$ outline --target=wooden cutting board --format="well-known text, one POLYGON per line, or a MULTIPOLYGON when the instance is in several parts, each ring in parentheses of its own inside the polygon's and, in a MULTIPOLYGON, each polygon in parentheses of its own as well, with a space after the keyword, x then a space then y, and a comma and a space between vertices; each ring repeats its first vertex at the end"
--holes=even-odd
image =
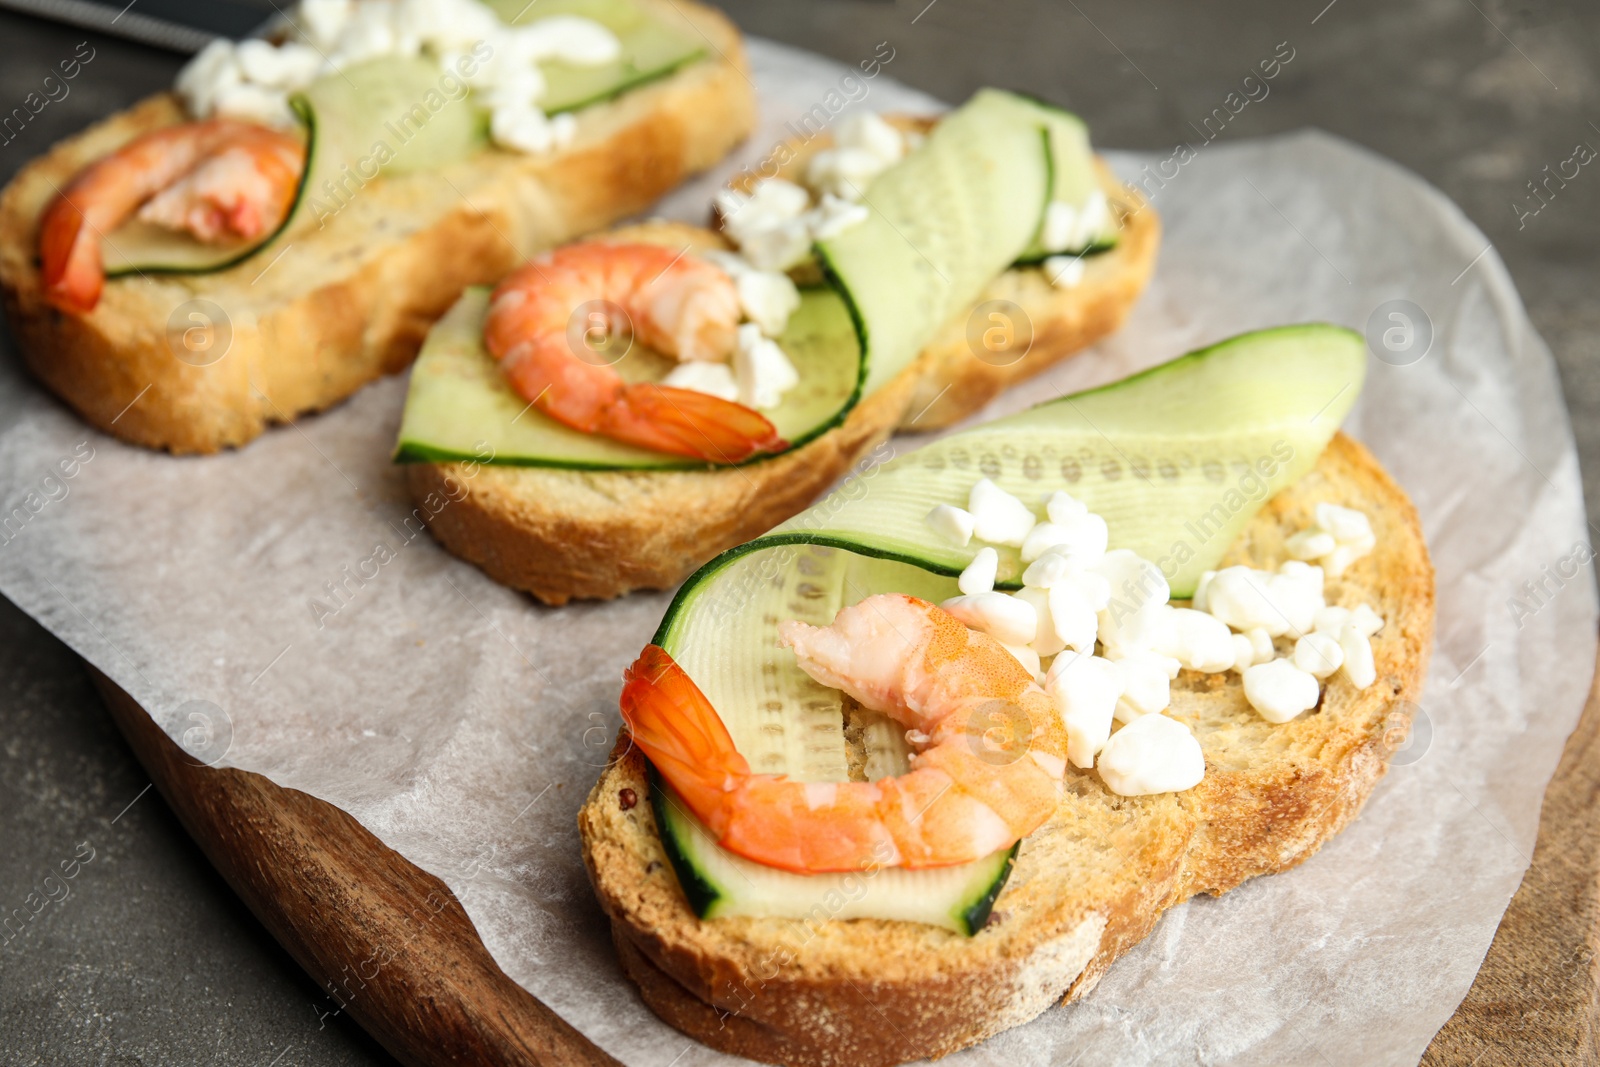
MULTIPOLYGON (((462 1064, 489 1067, 596 1065, 617 1063, 504 974, 489 955, 463 909, 443 883, 393 852, 339 808, 249 772, 200 766, 172 742, 135 701, 106 677, 89 668, 115 721, 175 813, 223 877, 314 980, 402 1063, 416 1067, 462 1064)), ((1546 795, 1535 856, 1464 1003, 1433 1040, 1422 1062, 1426 1066, 1562 1065, 1600 1062, 1600 1001, 1595 978, 1600 932, 1600 681, 1600 674, 1546 795)))

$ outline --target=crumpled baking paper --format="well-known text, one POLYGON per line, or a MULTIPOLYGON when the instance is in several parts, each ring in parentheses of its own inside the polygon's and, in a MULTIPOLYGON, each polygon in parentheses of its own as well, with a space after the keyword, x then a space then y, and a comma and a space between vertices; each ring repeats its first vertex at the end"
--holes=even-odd
MULTIPOLYGON (((1541 796, 1583 703, 1595 655, 1596 601, 1587 552, 1576 455, 1550 353, 1531 327, 1499 257, 1453 204, 1406 171, 1341 140, 1312 131, 1260 141, 1201 146, 1173 174, 1172 153, 1111 155, 1124 178, 1142 178, 1167 226, 1158 274, 1125 328, 1107 343, 1000 398, 980 420, 1115 377, 1246 329, 1320 319, 1364 329, 1380 304, 1403 299, 1404 321, 1380 316, 1373 334, 1381 352, 1347 428, 1371 447, 1418 504, 1438 571, 1438 640, 1416 732, 1356 823, 1301 868, 1176 908, 1085 1000, 949 1059, 948 1063, 1414 1063, 1466 991, 1533 851, 1541 796)), ((619 674, 649 637, 668 601, 664 594, 547 610, 447 555, 419 530, 398 469, 389 462, 405 381, 381 381, 339 408, 223 456, 181 459, 123 446, 80 423, 6 360, 0 367, 0 590, 117 682, 198 758, 253 771, 336 804, 456 892, 504 970, 625 1064, 699 1065, 726 1060, 657 1022, 620 974, 582 867, 574 817, 616 735, 619 674)), ((764 41, 750 42, 764 126, 736 158, 663 204, 664 213, 701 220, 719 177, 758 160, 815 106, 924 110, 938 105, 891 82, 764 41)))

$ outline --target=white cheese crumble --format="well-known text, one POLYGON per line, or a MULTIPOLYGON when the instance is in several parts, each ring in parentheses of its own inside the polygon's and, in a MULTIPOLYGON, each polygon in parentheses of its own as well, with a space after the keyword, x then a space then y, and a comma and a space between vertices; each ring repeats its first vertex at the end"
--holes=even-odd
POLYGON ((1041 656, 1054 656, 1067 647, 1059 632, 1054 615, 1050 607, 1050 592, 1037 588, 1025 587, 1012 595, 1017 599, 1024 601, 1034 608, 1037 620, 1036 632, 1031 647, 1041 656))
POLYGON ((570 115, 547 116, 538 104, 547 86, 538 64, 547 60, 586 67, 612 62, 620 55, 621 43, 609 29, 592 19, 560 14, 517 27, 502 23, 493 10, 478 0, 302 0, 291 19, 299 36, 281 42, 213 40, 183 68, 174 86, 194 118, 223 115, 285 127, 296 121, 288 99, 320 77, 378 57, 429 55, 449 77, 459 76, 490 112, 489 135, 498 146, 528 153, 543 153, 569 144, 576 133, 576 120, 570 115))
POLYGON ((1109 201, 1103 190, 1097 188, 1092 191, 1081 205, 1074 205, 1059 201, 1051 201, 1046 207, 1040 233, 1040 244, 1047 253, 1078 253, 1091 246, 1110 229, 1113 219, 1109 201))
POLYGON ((798 220, 809 207, 809 195, 803 187, 781 178, 768 178, 756 182, 747 193, 729 187, 719 190, 714 199, 724 233, 742 247, 757 233, 785 222, 798 220))
POLYGON ((1276 724, 1286 723, 1305 711, 1315 706, 1320 696, 1320 686, 1317 678, 1287 659, 1276 659, 1269 662, 1251 666, 1242 674, 1246 700, 1267 721, 1276 724))
POLYGON ((1370 637, 1381 631, 1384 626, 1384 620, 1368 605, 1364 603, 1354 608, 1350 615, 1349 620, 1364 635, 1370 637))
POLYGON ((661 380, 663 385, 709 394, 731 402, 737 402, 739 398, 739 388, 729 364, 706 361, 693 360, 679 363, 661 380))
POLYGON ((1044 499, 1047 517, 1050 522, 1064 526, 1069 525, 1075 520, 1090 514, 1087 506, 1064 491, 1056 490, 1044 499))
POLYGON ((948 504, 940 504, 931 510, 924 520, 927 525, 942 537, 959 547, 964 547, 969 544, 974 532, 974 521, 972 515, 964 509, 948 504))
POLYGON ((1041 658, 1031 645, 1007 644, 1002 642, 1002 646, 1037 680, 1041 677, 1041 658))
POLYGON ((679 363, 661 380, 664 385, 706 393, 759 410, 770 410, 779 406, 785 393, 799 383, 799 374, 780 346, 764 335, 759 324, 748 322, 739 325, 731 364, 704 360, 689 360, 679 363))
POLYGON ((1060 551, 1047 551, 1041 555, 1025 569, 1022 580, 1025 586, 1045 590, 1060 582, 1076 570, 1070 556, 1060 551))
POLYGON ((970 595, 993 591, 998 569, 999 558, 996 550, 991 547, 983 547, 974 556, 972 561, 962 572, 958 580, 958 587, 962 593, 970 595))
POLYGON ((967 510, 973 515, 975 536, 990 543, 1017 547, 1023 545, 1037 521, 1032 511, 1018 498, 1002 489, 987 477, 978 481, 970 491, 967 510))
POLYGON ((769 410, 778 407, 784 394, 799 383, 799 374, 779 345, 764 335, 757 323, 745 323, 738 328, 736 349, 733 359, 733 372, 738 385, 738 403, 759 410, 769 410))
POLYGON ((740 254, 720 249, 710 249, 698 252, 701 257, 714 263, 733 279, 744 318, 757 324, 766 336, 776 338, 782 335, 793 312, 800 306, 800 294, 793 281, 785 273, 761 270, 740 254))
POLYGON ((1022 562, 1030 563, 1040 558, 1046 551, 1057 550, 1087 566, 1097 565, 1107 551, 1109 536, 1107 524, 1101 516, 1086 512, 1080 516, 1065 517, 1065 522, 1046 521, 1033 526, 1021 545, 1022 562))
POLYGON ((530 154, 538 154, 562 147, 570 142, 576 131, 576 119, 567 113, 548 117, 535 106, 494 106, 491 112, 490 129, 491 137, 497 145, 530 154))
POLYGON ((1329 577, 1339 577, 1350 565, 1369 554, 1376 545, 1376 538, 1368 516, 1359 510, 1325 502, 1315 507, 1315 525, 1299 532, 1288 539, 1286 547, 1290 555, 1297 560, 1316 561, 1329 577))
POLYGON ((1296 561, 1289 561, 1276 573, 1240 566, 1229 567, 1217 572, 1206 585, 1205 610, 1236 630, 1264 629, 1272 637, 1311 631, 1316 613, 1323 608, 1321 569, 1296 561))
POLYGON ((1098 568, 1110 582, 1110 599, 1099 615, 1099 639, 1111 655, 1152 648, 1162 639, 1168 620, 1164 611, 1170 599, 1170 587, 1160 568, 1126 548, 1107 552, 1098 568))
POLYGON ((1343 654, 1342 670, 1346 678, 1358 689, 1364 689, 1376 681, 1375 661, 1369 637, 1352 621, 1345 624, 1340 633, 1338 642, 1343 654))
POLYGON ((1051 285, 1056 288, 1072 288, 1081 283, 1086 269, 1083 259, 1078 256, 1049 256, 1042 262, 1042 269, 1051 285))
POLYGON ((779 406, 785 393, 799 383, 799 375, 781 347, 771 340, 782 335, 792 314, 800 304, 799 291, 790 278, 782 273, 760 270, 739 254, 721 249, 697 250, 697 255, 721 268, 733 281, 745 323, 740 326, 732 364, 737 386, 736 399, 747 406, 766 411, 779 406))
POLYGON ((837 235, 866 219, 871 213, 865 205, 848 201, 824 192, 816 206, 807 213, 806 220, 813 240, 823 240, 837 235))
POLYGON ((864 191, 874 178, 889 165, 880 157, 867 149, 840 146, 820 151, 809 161, 806 171, 806 183, 820 194, 827 194, 849 201, 861 201, 864 197, 864 191))
POLYGON ((774 177, 756 181, 747 193, 727 187, 716 194, 715 203, 724 235, 739 248, 740 254, 756 269, 781 273, 809 259, 814 242, 837 234, 866 218, 870 211, 863 205, 851 203, 825 192, 813 206, 808 189, 785 179, 774 177))
POLYGON ((1103 781, 1113 792, 1123 796, 1136 796, 1185 791, 1200 783, 1205 773, 1204 754, 1198 741, 1186 725, 1162 714, 1144 715, 1123 726, 1110 736, 1100 753, 1096 765, 1103 781))
POLYGON ((1040 233, 1040 243, 1046 251, 1059 252, 1072 248, 1077 234, 1079 213, 1076 207, 1065 202, 1052 200, 1046 206, 1040 233))
POLYGON ((1292 657, 1294 665, 1321 680, 1331 676, 1343 665, 1344 655, 1339 641, 1322 633, 1311 633, 1300 637, 1296 643, 1292 657))
POLYGON ((1232 669, 1241 673, 1257 662, 1266 662, 1257 659, 1255 649, 1249 637, 1244 634, 1232 633, 1231 638, 1234 654, 1234 660, 1232 669))
POLYGON ((1145 715, 1161 713, 1170 705, 1170 682, 1179 670, 1176 661, 1154 652, 1143 651, 1126 654, 1112 659, 1123 681, 1123 691, 1114 713, 1118 721, 1126 722, 1145 715))
POLYGON ((1264 628, 1254 628, 1244 632, 1244 636, 1250 641, 1252 648, 1252 663, 1265 663, 1276 657, 1276 650, 1272 636, 1264 628))
POLYGON ((835 132, 834 146, 816 153, 807 164, 802 185, 779 177, 760 179, 746 192, 727 188, 718 194, 716 203, 724 232, 754 266, 766 271, 785 271, 806 262, 816 241, 831 238, 866 219, 871 211, 862 201, 865 189, 876 176, 899 161, 911 148, 911 140, 875 113, 863 112, 842 118, 835 132))
POLYGON ((909 150, 910 146, 906 136, 899 130, 875 112, 855 112, 841 119, 836 130, 835 143, 841 147, 859 149, 870 153, 880 160, 885 168, 901 160, 909 150))
POLYGON ((1094 767, 1096 755, 1103 749, 1111 735, 1114 711, 1123 690, 1123 678, 1116 665, 1100 657, 1083 654, 1058 657, 1047 676, 1046 688, 1055 703, 1068 735, 1068 759, 1078 768, 1087 769, 1094 767))
POLYGON ((1079 652, 1093 651, 1098 634, 1099 622, 1096 600, 1084 582, 1069 581, 1060 583, 1047 590, 1053 627, 1057 636, 1064 646, 1079 652))
POLYGON ((812 157, 806 168, 806 183, 820 195, 831 195, 846 201, 862 201, 867 187, 876 176, 903 158, 907 150, 906 138, 876 113, 862 112, 849 115, 840 121, 835 132, 834 147, 822 150, 812 157))
POLYGON ((1003 644, 1026 645, 1033 641, 1037 627, 1037 614, 1031 604, 1002 592, 989 591, 975 594, 964 594, 944 601, 940 607, 969 627, 988 634, 1003 644))
POLYGON ((1175 659, 1185 668, 1205 673, 1219 673, 1232 668, 1237 659, 1232 633, 1227 625, 1210 614, 1189 608, 1174 608, 1169 606, 1164 613, 1166 620, 1156 644, 1156 650, 1175 659))
POLYGON ((791 315, 800 306, 800 296, 797 288, 787 274, 748 269, 736 275, 734 279, 742 310, 747 319, 757 325, 763 334, 770 338, 781 337, 791 315))
POLYGON ((1352 614, 1350 610, 1341 606, 1331 605, 1320 609, 1315 615, 1313 621, 1313 628, 1314 632, 1327 635, 1336 639, 1346 622, 1350 620, 1352 614))
POLYGON ((1333 552, 1337 545, 1335 538, 1330 534, 1319 529, 1311 528, 1300 532, 1288 538, 1286 542, 1286 550, 1291 558, 1303 561, 1314 561, 1333 552))
POLYGON ((1098 614, 1109 598, 1109 585, 1103 575, 1076 565, 1070 557, 1052 549, 1023 573, 1024 588, 1015 595, 1034 605, 1039 617, 1039 630, 1033 646, 1043 655, 1051 655, 1065 648, 1092 653, 1098 634, 1098 614))

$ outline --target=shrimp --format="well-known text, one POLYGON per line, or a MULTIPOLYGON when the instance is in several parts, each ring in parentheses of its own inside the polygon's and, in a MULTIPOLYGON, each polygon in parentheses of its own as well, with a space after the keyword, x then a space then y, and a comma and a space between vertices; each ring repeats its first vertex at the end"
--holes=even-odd
POLYGON ((909 728, 906 737, 914 749, 909 773, 870 782, 808 783, 752 772, 706 697, 663 648, 648 646, 626 674, 621 709, 635 742, 724 848, 757 862, 797 873, 852 871, 886 866, 935 867, 973 861, 1008 847, 1042 825, 1057 808, 1066 769, 1067 734, 1052 701, 1014 657, 989 636, 970 629, 927 601, 899 594, 879 594, 841 610, 828 628, 787 621, 780 625, 780 644, 793 649, 804 672, 909 728))
POLYGON ((770 422, 753 409, 709 394, 651 383, 626 383, 613 367, 585 357, 572 333, 577 328, 586 334, 596 326, 608 333, 631 331, 638 341, 680 360, 725 360, 736 345, 739 312, 738 294, 730 277, 713 264, 658 245, 588 241, 569 245, 534 260, 504 279, 494 293, 484 331, 485 346, 498 361, 515 391, 549 417, 573 428, 659 451, 722 463, 739 462, 761 452, 781 451, 787 447, 770 422), (594 325, 573 318, 586 305, 596 308, 594 325))
POLYGON ((305 163, 305 145, 296 135, 233 119, 217 118, 162 128, 143 135, 82 170, 48 207, 41 220, 39 248, 46 301, 65 311, 88 314, 98 303, 104 282, 101 240, 137 211, 141 220, 187 232, 208 243, 257 240, 282 223, 294 200, 305 163))

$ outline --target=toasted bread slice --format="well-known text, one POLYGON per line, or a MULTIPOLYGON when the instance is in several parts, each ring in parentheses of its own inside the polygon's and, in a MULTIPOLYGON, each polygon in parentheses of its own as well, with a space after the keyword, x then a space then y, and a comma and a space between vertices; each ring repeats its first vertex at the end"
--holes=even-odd
POLYGON ((709 43, 706 58, 662 79, 581 111, 571 146, 541 157, 492 150, 444 170, 445 183, 381 179, 355 196, 326 228, 298 234, 288 246, 270 248, 229 270, 200 276, 150 275, 110 281, 96 310, 85 316, 66 315, 44 303, 36 260, 36 230, 42 210, 79 169, 140 133, 181 120, 181 107, 171 93, 153 97, 63 142, 24 168, 0 196, 0 289, 25 362, 42 381, 96 427, 132 442, 179 453, 207 453, 250 441, 267 426, 336 403, 379 376, 400 371, 413 359, 429 327, 469 285, 494 282, 532 254, 642 210, 684 178, 720 159, 753 128, 756 106, 739 33, 719 12, 686 0, 644 0, 674 24, 686 18, 709 43), (196 296, 220 305, 232 326, 231 347, 219 361, 198 367, 177 358, 168 343, 169 318, 196 296))
POLYGON ((1357 814, 1407 729, 1432 642, 1434 579, 1418 518, 1409 500, 1364 448, 1340 434, 1306 477, 1271 500, 1230 550, 1227 562, 1274 567, 1286 559, 1285 539, 1312 523, 1315 503, 1332 500, 1367 512, 1378 538, 1375 552, 1326 586, 1329 604, 1371 604, 1387 623, 1373 639, 1377 682, 1357 691, 1341 675, 1329 680, 1320 706, 1285 725, 1270 725, 1248 706, 1237 674, 1180 673, 1168 714, 1190 725, 1206 753, 1206 776, 1198 787, 1185 793, 1129 798, 1110 794, 1094 771, 1068 770, 1068 792, 1054 818, 1027 839, 987 926, 973 937, 908 923, 874 920, 808 922, 757 918, 697 919, 686 902, 662 847, 649 803, 624 807, 621 790, 646 797, 646 763, 625 735, 578 816, 586 864, 625 969, 652 1010, 673 1026, 722 1051, 784 1064, 865 1067, 951 1053, 1087 993, 1114 960, 1149 932, 1164 909, 1198 893, 1221 894, 1253 876, 1280 871, 1302 862, 1357 814))
MULTIPOLYGON (((909 367, 851 411, 843 424, 798 449, 742 467, 668 472, 590 471, 450 463, 413 465, 408 473, 412 493, 441 544, 504 584, 532 593, 546 603, 613 598, 637 589, 671 588, 719 551, 750 540, 802 510, 898 427, 931 430, 972 414, 1010 384, 1081 350, 1119 327, 1153 272, 1160 235, 1159 219, 1146 203, 1102 167, 1102 183, 1123 228, 1116 248, 1085 259, 1084 279, 1072 288, 1054 288, 1039 268, 1010 268, 994 280, 979 301, 1009 300, 1021 308, 1031 323, 1032 344, 1024 353, 977 356, 967 342, 967 310, 951 319, 909 367)), ((722 248, 721 239, 710 231, 657 222, 617 232, 617 237, 722 248)))

